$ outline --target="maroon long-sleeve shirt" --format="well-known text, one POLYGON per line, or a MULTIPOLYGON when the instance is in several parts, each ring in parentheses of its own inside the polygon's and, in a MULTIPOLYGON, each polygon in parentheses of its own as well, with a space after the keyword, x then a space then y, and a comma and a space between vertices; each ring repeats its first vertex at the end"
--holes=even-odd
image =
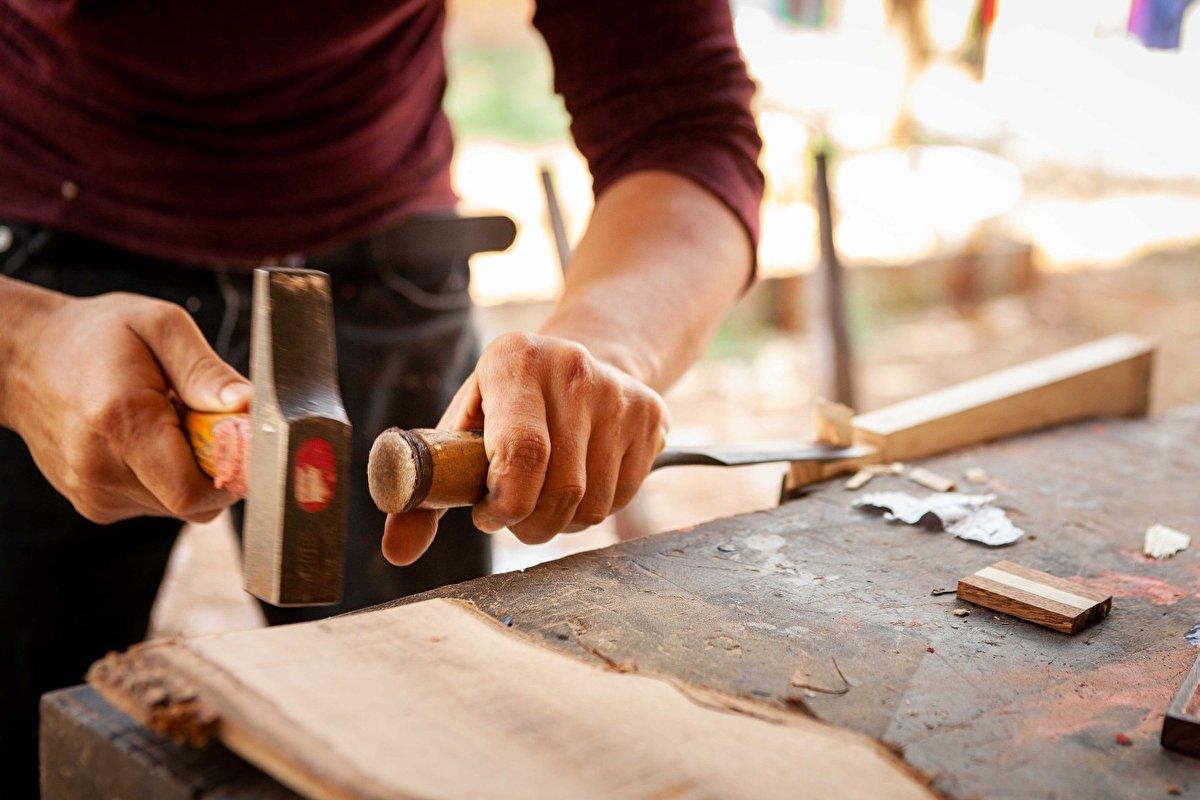
MULTIPOLYGON (((0 0, 0 217, 56 226, 149 254, 189 261, 249 261, 321 249, 386 225, 416 211, 449 209, 456 202, 448 177, 453 135, 440 105, 446 81, 442 40, 445 12, 443 0, 361 0, 330 2, 287 0, 0 0)), ((734 42, 727 0, 541 0, 533 17, 554 58, 556 90, 565 98, 576 143, 589 162, 597 195, 619 178, 637 170, 664 169, 692 178, 727 204, 755 237, 763 179, 755 165, 760 143, 749 109, 753 88, 734 42)))

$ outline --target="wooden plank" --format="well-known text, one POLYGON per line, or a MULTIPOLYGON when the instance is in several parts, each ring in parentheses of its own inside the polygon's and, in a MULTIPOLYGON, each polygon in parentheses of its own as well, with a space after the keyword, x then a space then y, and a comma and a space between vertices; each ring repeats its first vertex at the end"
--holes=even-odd
POLYGON ((855 441, 877 449, 870 457, 831 463, 798 462, 790 465, 781 494, 786 498, 796 496, 804 486, 835 476, 854 472, 866 464, 922 458, 1054 425, 1093 417, 1145 415, 1149 405, 1154 344, 1147 340, 1126 334, 1120 334, 854 417, 855 441))
POLYGON ((1120 334, 1001 371, 855 418, 856 440, 879 448, 881 460, 903 460, 919 458, 1056 424, 1093 417, 1144 415, 1149 406, 1150 378, 1154 345, 1143 338, 1120 334))
MULTIPOLYGON (((602 667, 553 651, 496 623, 465 601, 433 600, 312 623, 145 645, 98 663, 88 677, 102 694, 147 722, 171 717, 174 689, 155 690, 166 677, 176 686, 196 686, 187 715, 216 721, 212 730, 229 747, 294 789, 313 798, 381 798, 742 797, 933 798, 924 780, 878 742, 813 720, 801 713, 700 688, 672 678, 602 667)), ((176 736, 196 738, 206 732, 176 728, 176 736)))
POLYGON ((1064 579, 1008 561, 1002 560, 958 581, 957 598, 1071 635, 1101 619, 1111 611, 1112 596, 1064 579))

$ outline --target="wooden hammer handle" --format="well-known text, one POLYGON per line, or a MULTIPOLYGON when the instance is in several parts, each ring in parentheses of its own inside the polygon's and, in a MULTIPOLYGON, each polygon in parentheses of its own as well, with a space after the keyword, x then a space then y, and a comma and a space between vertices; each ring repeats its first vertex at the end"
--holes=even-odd
POLYGON ((247 463, 249 451, 249 415, 245 413, 224 413, 202 412, 186 409, 182 415, 183 429, 190 443, 200 469, 213 478, 216 486, 227 490, 239 497, 245 497, 247 487, 247 463))

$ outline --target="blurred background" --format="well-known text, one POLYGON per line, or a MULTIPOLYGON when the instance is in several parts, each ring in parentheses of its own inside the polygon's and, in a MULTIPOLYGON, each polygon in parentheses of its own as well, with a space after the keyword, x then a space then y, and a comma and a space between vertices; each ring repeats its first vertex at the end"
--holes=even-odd
MULTIPOLYGON (((708 355, 669 395, 674 443, 800 439, 810 434, 813 398, 847 393, 860 412, 1117 331, 1142 333, 1159 341, 1155 409, 1200 400, 1200 3, 1175 0, 740 0, 733 4, 739 42, 758 86, 757 108, 767 186, 759 260, 761 278, 723 327, 708 355), (847 345, 832 349, 838 314, 843 308, 847 345), (820 247, 822 220, 833 233, 820 247)), ((478 324, 485 337, 538 325, 560 288, 564 259, 583 231, 591 206, 590 177, 568 134, 568 115, 554 92, 547 49, 530 25, 529 0, 450 0, 448 111, 457 133, 455 181, 465 212, 502 211, 518 221, 519 237, 509 252, 475 257, 471 268, 478 324)), ((783 467, 767 466, 729 472, 690 468, 653 474, 632 507, 599 527, 529 548, 505 533, 494 536, 495 571, 508 571, 617 541, 776 504, 783 467)), ((196 634, 261 625, 261 613, 240 590, 236 547, 226 518, 187 529, 179 541, 154 614, 153 634, 196 634)))

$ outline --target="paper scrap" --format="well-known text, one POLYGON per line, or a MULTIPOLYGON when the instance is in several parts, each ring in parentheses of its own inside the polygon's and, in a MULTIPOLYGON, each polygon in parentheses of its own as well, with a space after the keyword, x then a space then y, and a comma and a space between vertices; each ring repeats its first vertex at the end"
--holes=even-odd
POLYGON ((1146 529, 1143 550, 1144 554, 1156 559, 1169 558, 1190 546, 1190 536, 1180 531, 1161 524, 1155 524, 1146 529))
POLYGON ((877 492, 864 495, 853 503, 854 507, 883 509, 885 519, 896 520, 912 525, 923 525, 941 529, 963 539, 980 542, 990 546, 1000 546, 1010 544, 1024 535, 1024 531, 1013 524, 1002 509, 988 504, 996 500, 996 494, 971 495, 952 492, 936 493, 923 498, 918 498, 903 492, 877 492))

